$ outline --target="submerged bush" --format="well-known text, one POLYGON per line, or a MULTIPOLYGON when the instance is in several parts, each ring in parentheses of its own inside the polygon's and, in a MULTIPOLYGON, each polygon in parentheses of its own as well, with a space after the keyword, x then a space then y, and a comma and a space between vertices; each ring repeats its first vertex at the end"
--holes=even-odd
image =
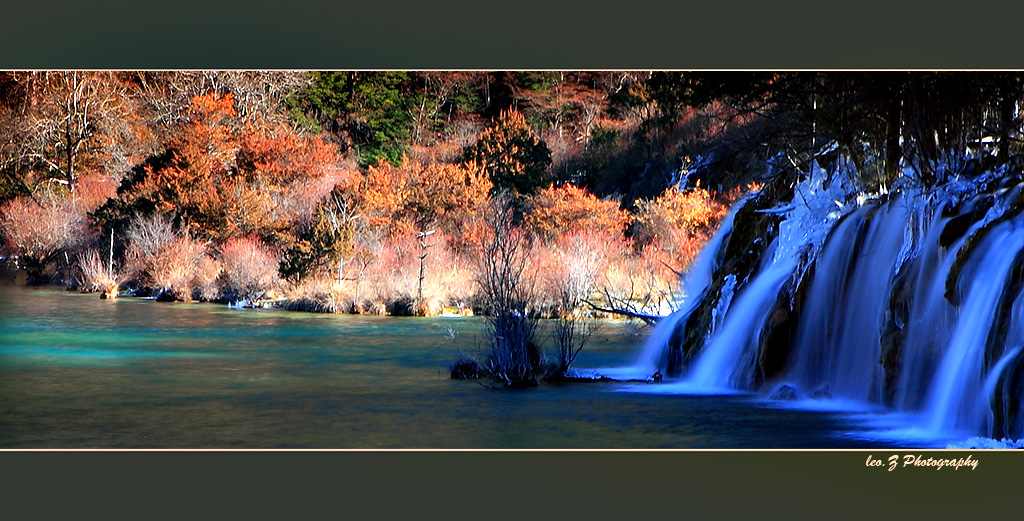
POLYGON ((518 387, 536 384, 535 372, 542 367, 543 356, 535 341, 537 330, 537 315, 528 307, 535 298, 535 287, 526 275, 529 262, 526 249, 526 237, 522 230, 514 225, 512 208, 505 198, 496 198, 487 219, 488 228, 480 246, 477 281, 482 302, 489 313, 487 342, 489 353, 484 365, 487 374, 507 387, 518 387))

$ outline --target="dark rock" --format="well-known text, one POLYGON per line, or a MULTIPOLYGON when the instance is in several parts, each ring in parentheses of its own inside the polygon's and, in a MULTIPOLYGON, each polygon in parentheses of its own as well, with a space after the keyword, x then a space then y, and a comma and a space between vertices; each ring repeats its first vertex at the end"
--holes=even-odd
POLYGON ((159 302, 174 302, 179 300, 173 293, 168 291, 164 291, 157 295, 155 300, 159 302))
POLYGON ((977 220, 978 216, 972 212, 963 214, 953 218, 946 222, 939 239, 939 245, 944 248, 949 247, 954 242, 965 235, 971 225, 977 220))
POLYGON ((536 378, 531 377, 517 380, 513 380, 510 384, 506 384, 506 387, 515 389, 520 388, 527 388, 538 387, 539 384, 536 378))
POLYGON ((450 374, 452 379, 479 379, 483 374, 483 370, 475 360, 460 360, 452 365, 450 374))
POLYGON ((813 399, 831 399, 832 395, 829 392, 829 386, 830 385, 827 384, 813 392, 810 396, 813 399))
POLYGON ((792 401, 797 400, 799 396, 796 390, 792 385, 784 384, 775 390, 769 397, 769 399, 779 401, 792 401))
POLYGON ((415 316, 416 312, 415 300, 410 297, 402 297, 387 305, 387 313, 393 316, 415 316))
POLYGON ((883 398, 884 403, 890 406, 894 404, 900 372, 902 365, 904 340, 906 335, 906 326, 910 317, 911 302, 914 295, 914 285, 919 269, 916 263, 909 263, 895 278, 888 306, 887 318, 884 324, 880 341, 881 353, 879 361, 883 365, 884 375, 883 398))
POLYGON ((990 436, 994 438, 1007 438, 1012 439, 1018 436, 1024 427, 1024 420, 1021 416, 1020 396, 1024 396, 1024 350, 1022 350, 1009 361, 997 379, 995 391, 992 396, 990 406, 992 414, 992 423, 990 436))

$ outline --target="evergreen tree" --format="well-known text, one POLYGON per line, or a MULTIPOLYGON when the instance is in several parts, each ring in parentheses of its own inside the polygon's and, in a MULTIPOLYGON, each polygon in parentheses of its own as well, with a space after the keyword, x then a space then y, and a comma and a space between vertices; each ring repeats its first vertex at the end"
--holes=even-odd
POLYGON ((360 166, 376 164, 382 157, 395 165, 399 164, 412 134, 413 119, 410 104, 414 99, 410 94, 410 77, 408 72, 362 72, 313 72, 313 83, 287 102, 293 119, 314 130, 325 129, 337 135, 358 153, 360 166))
POLYGON ((495 193, 509 191, 519 196, 532 194, 552 182, 547 168, 551 165, 551 154, 545 143, 534 135, 524 116, 516 110, 502 111, 496 124, 483 131, 476 143, 465 151, 465 159, 476 161, 488 172, 493 183, 495 193))

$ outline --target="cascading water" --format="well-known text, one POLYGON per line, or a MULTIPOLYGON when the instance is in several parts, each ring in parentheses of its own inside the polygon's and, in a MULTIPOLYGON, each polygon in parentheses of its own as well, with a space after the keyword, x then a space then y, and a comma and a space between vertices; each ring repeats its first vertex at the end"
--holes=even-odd
POLYGON ((930 428, 945 431, 965 428, 973 433, 984 427, 986 397, 982 393, 984 374, 984 356, 996 309, 1014 260, 1024 246, 1024 228, 1018 222, 1001 222, 985 238, 962 276, 969 281, 970 288, 953 333, 928 395, 927 413, 930 428))
MULTIPOLYGON (((905 331, 902 349, 901 368, 894 386, 892 402, 898 410, 915 410, 921 408, 938 363, 939 346, 945 341, 956 318, 956 310, 946 299, 946 275, 950 272, 957 258, 956 252, 965 239, 961 238, 954 245, 945 251, 941 248, 924 248, 910 268, 916 272, 916 280, 909 300, 914 304, 908 316, 897 322, 896 326, 905 331)), ((939 212, 934 212, 928 231, 924 236, 923 244, 939 244, 942 231, 950 220, 939 212)))
POLYGON ((880 340, 897 258, 902 248, 907 215, 901 200, 894 200, 882 205, 861 207, 839 224, 819 256, 808 299, 791 352, 791 375, 807 393, 818 390, 839 397, 865 401, 880 396, 883 376, 878 360, 881 352, 880 340))
POLYGON ((715 335, 706 349, 706 354, 699 359, 686 380, 687 384, 696 388, 712 391, 727 389, 744 389, 750 380, 748 371, 752 370, 760 332, 746 325, 762 323, 776 300, 782 285, 793 272, 797 264, 791 262, 772 263, 750 283, 729 308, 719 334, 715 335))
POLYGON ((646 341, 636 363, 630 371, 640 378, 648 377, 664 368, 665 347, 681 322, 685 321, 701 302, 704 297, 718 263, 722 244, 731 232, 737 210, 745 200, 734 206, 723 220, 717 232, 695 260, 683 280, 683 300, 680 309, 661 320, 646 341))
MULTIPOLYGON (((750 275, 737 277, 718 267, 729 239, 720 234, 702 255, 686 282, 687 300, 682 310, 664 319, 646 344, 637 365, 651 371, 661 368, 670 339, 687 338, 688 363, 683 375, 662 388, 691 394, 725 390, 769 393, 785 384, 797 397, 836 398, 887 407, 916 419, 917 427, 938 434, 1024 437, 1024 376, 1016 374, 1024 368, 1024 184, 1020 177, 990 172, 970 180, 956 179, 927 191, 905 180, 879 196, 866 196, 823 184, 820 170, 808 179, 796 184, 791 199, 777 202, 777 208, 758 211, 779 215, 778 226, 762 227, 767 235, 754 239, 772 243, 761 255, 763 259, 750 275), (707 296, 713 277, 719 281, 714 299, 707 296), (700 308, 708 319, 689 320, 700 308), (707 331, 687 332, 696 323, 707 331)), ((750 212, 727 229, 750 226, 750 212)))

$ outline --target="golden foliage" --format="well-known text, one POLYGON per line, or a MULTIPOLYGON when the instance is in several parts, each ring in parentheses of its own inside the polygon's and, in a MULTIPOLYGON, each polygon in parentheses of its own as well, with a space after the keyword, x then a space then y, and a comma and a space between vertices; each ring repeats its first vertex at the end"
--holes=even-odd
MULTIPOLYGON (((680 190, 673 185, 654 200, 637 202, 638 213, 634 221, 634 234, 639 246, 646 250, 646 254, 659 256, 661 262, 677 271, 685 270, 714 233, 721 220, 728 212, 730 205, 742 196, 743 189, 737 188, 719 196, 700 187, 699 183, 693 189, 680 190)), ((747 190, 757 189, 758 185, 748 185, 747 190)))
POLYGON ((487 203, 492 185, 485 172, 473 162, 459 164, 425 163, 405 157, 400 166, 394 166, 382 159, 377 165, 371 165, 365 175, 352 177, 342 189, 353 197, 366 226, 385 230, 385 235, 392 237, 435 226, 453 234, 464 230, 467 220, 480 216, 487 203))
POLYGON ((628 214, 614 201, 598 199, 586 189, 569 184, 558 187, 551 186, 541 191, 531 199, 530 206, 531 211, 526 218, 526 228, 545 240, 553 239, 561 234, 585 227, 598 230, 621 234, 628 223, 628 214))

